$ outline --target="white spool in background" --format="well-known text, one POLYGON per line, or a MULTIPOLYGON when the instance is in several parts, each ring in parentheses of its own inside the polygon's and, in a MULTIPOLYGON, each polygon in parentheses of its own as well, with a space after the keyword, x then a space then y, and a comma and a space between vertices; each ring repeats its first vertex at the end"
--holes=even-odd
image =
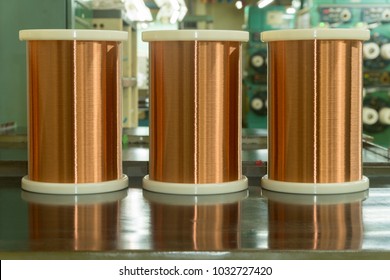
POLYGON ((348 9, 343 9, 340 14, 341 20, 344 22, 348 22, 352 17, 351 11, 348 9))
POLYGON ((386 43, 388 44, 383 44, 381 47, 381 57, 386 60, 389 60, 390 58, 390 43, 386 43))
POLYGON ((384 9, 384 11, 382 13, 382 20, 385 21, 390 21, 390 9, 384 9))
POLYGON ((256 68, 259 68, 264 65, 265 61, 263 57, 260 55, 254 55, 253 57, 252 55, 251 62, 252 66, 256 68))
POLYGON ((382 108, 379 112, 379 119, 380 123, 387 125, 390 125, 390 109, 389 107, 386 107, 382 108))
POLYGON ((379 45, 373 42, 369 42, 364 44, 363 45, 363 58, 368 60, 372 60, 376 58, 380 55, 381 51, 379 45))
POLYGON ((372 108, 368 107, 363 107, 362 114, 362 120, 363 124, 369 125, 373 125, 379 120, 379 116, 378 111, 372 108))
POLYGON ((264 103, 261 98, 257 97, 256 97, 252 99, 251 104, 251 108, 257 111, 259 111, 264 107, 264 103))

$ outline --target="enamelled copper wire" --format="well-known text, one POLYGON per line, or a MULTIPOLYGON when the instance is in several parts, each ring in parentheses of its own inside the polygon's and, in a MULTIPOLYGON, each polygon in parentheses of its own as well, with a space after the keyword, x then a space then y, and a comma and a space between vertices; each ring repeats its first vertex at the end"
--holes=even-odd
POLYGON ((150 119, 150 179, 165 182, 192 183, 216 183, 241 180, 241 71, 240 42, 184 41, 156 41, 150 43, 150 65, 151 81, 150 92, 151 96, 150 119))
POLYGON ((361 136, 362 132, 361 123, 361 90, 362 86, 361 77, 362 73, 361 58, 362 42, 355 40, 302 40, 300 41, 275 41, 269 42, 268 54, 269 76, 268 86, 269 108, 269 139, 268 148, 269 152, 268 173, 269 178, 278 181, 312 183, 336 183, 362 180, 361 151, 361 136))
POLYGON ((28 42, 28 54, 30 58, 28 68, 29 82, 29 178, 34 181, 45 182, 74 183, 91 183, 119 179, 122 173, 121 156, 121 134, 120 87, 119 83, 120 71, 119 63, 120 55, 119 42, 97 41, 37 41, 28 42))

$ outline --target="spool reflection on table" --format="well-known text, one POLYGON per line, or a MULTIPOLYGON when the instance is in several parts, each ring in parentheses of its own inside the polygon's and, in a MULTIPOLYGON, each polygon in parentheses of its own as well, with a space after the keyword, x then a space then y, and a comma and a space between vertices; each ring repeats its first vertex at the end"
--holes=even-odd
POLYGON ((127 187, 127 176, 122 174, 121 140, 121 41, 127 40, 127 32, 87 30, 21 30, 19 39, 27 41, 28 89, 28 175, 22 179, 22 189, 34 192, 64 194, 99 193, 119 190, 127 187))
POLYGON ((358 29, 301 29, 295 30, 268 31, 262 33, 262 40, 268 43, 268 166, 267 174, 262 180, 262 186, 269 190, 292 193, 325 194, 359 192, 368 188, 368 180, 362 173, 362 41, 369 38, 369 31, 358 29))
POLYGON ((185 30, 177 31, 148 31, 143 33, 143 40, 149 42, 150 59, 150 148, 149 175, 144 178, 143 187, 147 190, 164 193, 187 194, 210 194, 236 192, 247 188, 247 179, 242 175, 241 158, 241 43, 248 40, 248 33, 240 31, 185 30))
POLYGON ((160 194, 147 191, 144 191, 144 197, 150 203, 151 223, 151 229, 153 237, 153 249, 158 250, 220 250, 237 249, 241 247, 240 227, 241 215, 241 201, 248 196, 248 191, 243 191, 229 194, 202 196, 183 196, 167 194, 160 194))
POLYGON ((29 234, 30 246, 32 250, 43 251, 81 251, 90 250, 94 251, 113 250, 118 249, 120 225, 120 214, 121 200, 125 198, 127 194, 126 190, 120 191, 97 195, 98 194, 90 195, 86 194, 77 196, 69 195, 65 196, 61 195, 48 195, 22 191, 22 199, 28 202, 29 234))
POLYGON ((341 195, 310 195, 288 194, 274 192, 263 190, 263 196, 268 199, 268 245, 269 249, 288 250, 356 250, 361 249, 363 238, 362 203, 369 193, 365 192, 360 192, 349 194, 341 195))

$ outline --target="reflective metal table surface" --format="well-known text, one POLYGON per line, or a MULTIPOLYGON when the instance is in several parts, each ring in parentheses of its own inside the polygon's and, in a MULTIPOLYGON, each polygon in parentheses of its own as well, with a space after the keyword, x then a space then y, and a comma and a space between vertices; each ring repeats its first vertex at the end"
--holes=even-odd
POLYGON ((21 191, 19 177, 2 177, 0 181, 0 254, 1 259, 138 259, 308 259, 390 259, 390 178, 385 176, 372 176, 369 192, 346 195, 320 196, 279 194, 262 191, 259 185, 259 178, 251 178, 249 191, 225 195, 205 196, 188 196, 166 195, 141 190, 141 177, 131 177, 129 189, 119 192, 96 195, 63 196, 37 194, 21 191))

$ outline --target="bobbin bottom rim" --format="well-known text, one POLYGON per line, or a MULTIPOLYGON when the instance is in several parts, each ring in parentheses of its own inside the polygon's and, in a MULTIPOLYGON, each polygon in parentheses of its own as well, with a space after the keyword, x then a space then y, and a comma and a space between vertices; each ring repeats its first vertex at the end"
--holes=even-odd
POLYGON ((53 194, 41 193, 36 193, 22 190, 21 195, 22 200, 31 203, 50 206, 63 206, 86 205, 93 205, 107 203, 112 203, 123 200, 127 195, 127 189, 122 189, 122 190, 105 193, 101 193, 72 195, 53 194))
POLYGON ((365 176, 362 177, 362 180, 349 182, 335 183, 307 183, 289 182, 279 181, 268 179, 268 175, 264 175, 261 180, 261 184, 262 188, 272 191, 284 193, 305 194, 341 194, 359 192, 366 191, 369 187, 369 179, 365 176))
POLYGON ((200 195, 186 195, 170 194, 153 192, 144 190, 143 197, 150 202, 155 203, 174 206, 190 206, 199 205, 203 206, 219 204, 228 204, 237 203, 247 198, 249 194, 247 190, 231 193, 218 194, 200 195))
POLYGON ((242 175, 242 179, 234 181, 218 183, 193 184, 189 183, 173 183, 156 181, 149 179, 149 175, 146 175, 143 179, 143 188, 146 190, 159 193, 173 194, 196 195, 202 195, 219 194, 232 193, 242 191, 248 189, 248 178, 242 175))
POLYGON ((104 193, 118 191, 124 189, 128 187, 128 178, 124 173, 120 179, 100 182, 94 183, 60 183, 42 182, 30 180, 27 175, 22 178, 22 189, 26 191, 38 193, 55 194, 67 194, 71 195, 80 194, 91 194, 104 193))
POLYGON ((293 205, 300 205, 298 206, 307 205, 335 205, 353 203, 357 202, 361 202, 368 198, 369 194, 368 190, 358 192, 348 193, 344 193, 343 195, 337 194, 306 194, 288 193, 284 193, 278 192, 262 189, 262 197, 263 197, 270 201, 286 204, 293 205))

